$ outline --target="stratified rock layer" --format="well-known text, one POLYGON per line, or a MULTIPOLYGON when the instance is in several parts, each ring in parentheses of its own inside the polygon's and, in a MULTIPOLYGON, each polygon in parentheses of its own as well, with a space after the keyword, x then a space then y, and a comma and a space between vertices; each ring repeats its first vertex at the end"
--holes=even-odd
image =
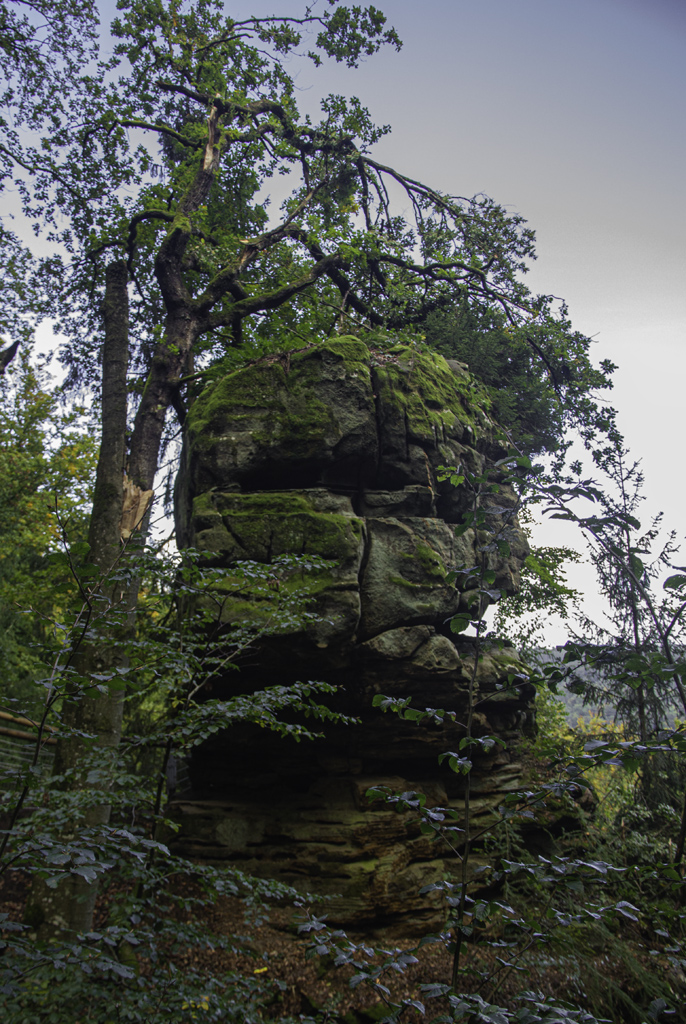
MULTIPOLYGON (((421 834, 410 816, 364 796, 372 785, 425 792, 430 803, 462 807, 463 779, 438 767, 438 754, 456 748, 464 732, 474 645, 449 633, 449 619, 470 604, 450 570, 473 567, 482 556, 495 575, 494 588, 513 591, 527 547, 523 533, 502 511, 489 516, 509 543, 509 554, 477 553, 474 530, 460 528, 472 495, 441 481, 441 467, 460 467, 481 474, 503 455, 487 412, 488 401, 461 365, 405 346, 373 353, 357 338, 339 338, 278 358, 265 359, 230 374, 201 393, 188 416, 182 468, 177 489, 177 530, 182 543, 198 548, 210 563, 229 566, 238 559, 270 562, 285 554, 316 556, 330 561, 307 575, 315 614, 280 635, 269 635, 269 622, 278 598, 256 594, 226 599, 224 621, 263 621, 268 631, 246 656, 241 671, 213 684, 212 697, 311 678, 339 685, 335 708, 360 720, 358 725, 328 728, 325 740, 299 745, 252 727, 235 728, 207 742, 195 753, 191 767, 193 793, 175 804, 182 828, 174 841, 179 850, 299 884, 304 889, 338 895, 326 909, 330 919, 351 926, 417 928, 435 913, 417 889, 455 866, 446 851, 421 834), (455 713, 455 721, 419 727, 371 707, 377 693, 413 698, 413 706, 442 708, 455 713)), ((472 780, 472 812, 477 826, 484 823, 503 794, 517 786, 519 771, 507 746, 519 737, 533 690, 514 651, 493 649, 478 663, 475 732, 504 740, 476 759, 472 780)), ((493 496, 492 507, 512 508, 514 497, 505 486, 493 496)))

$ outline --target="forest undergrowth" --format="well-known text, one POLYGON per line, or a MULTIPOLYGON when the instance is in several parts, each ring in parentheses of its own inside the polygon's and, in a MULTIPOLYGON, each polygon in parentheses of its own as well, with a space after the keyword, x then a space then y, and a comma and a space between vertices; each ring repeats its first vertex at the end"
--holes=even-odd
MULTIPOLYGON (((649 813, 637 797, 639 774, 619 765, 600 765, 588 773, 589 789, 581 802, 565 795, 549 799, 529 820, 514 822, 484 844, 492 866, 473 894, 501 906, 475 925, 466 945, 459 992, 516 1012, 526 991, 558 1008, 570 1003, 599 1019, 640 1024, 654 1020, 685 1021, 686 981, 678 939, 683 926, 677 887, 666 892, 664 875, 671 860, 678 815, 666 804, 649 813), (591 867, 584 878, 558 875, 554 900, 540 866, 580 860, 591 867), (509 951, 521 941, 521 921, 537 922, 538 939, 508 967, 509 951), (602 904, 620 907, 612 915, 597 916, 598 887, 602 904), (671 917, 671 935, 662 926, 671 917)), ((455 1020, 443 990, 450 987, 452 956, 447 943, 415 936, 387 938, 351 933, 347 936, 301 931, 303 922, 325 920, 326 905, 276 901, 267 892, 264 905, 248 909, 237 895, 208 900, 188 863, 165 879, 176 900, 167 909, 170 929, 152 958, 120 943, 116 957, 142 980, 160 986, 160 966, 164 963, 165 986, 174 986, 175 979, 193 977, 195 992, 176 1008, 181 1020, 321 1021, 363 1024, 387 1018, 394 1005, 404 1011, 394 1020, 455 1020), (215 1013, 224 999, 217 978, 234 985, 235 1016, 215 1013), (199 927, 203 942, 179 942, 173 925, 199 927), (337 963, 348 942, 357 947, 351 963, 337 963), (364 963, 362 980, 356 956, 364 963)), ((576 730, 567 726, 563 703, 550 696, 543 698, 540 731, 519 750, 529 791, 554 780, 550 759, 610 736, 615 726, 596 717, 576 730)), ((64 1000, 69 991, 83 1006, 82 1021, 109 1019, 98 1008, 103 992, 87 995, 88 975, 67 982, 67 969, 57 976, 54 996, 39 984, 25 1004, 26 1020, 66 1021, 64 1000)), ((96 906, 94 930, 102 935, 121 915, 122 906, 135 897, 135 884, 113 873, 102 887, 96 906)), ((31 875, 11 869, 0 882, 0 912, 17 921, 24 919, 31 875)), ((139 823, 154 840, 152 823, 139 823)), ((123 818, 111 824, 125 828, 131 823, 123 818)))

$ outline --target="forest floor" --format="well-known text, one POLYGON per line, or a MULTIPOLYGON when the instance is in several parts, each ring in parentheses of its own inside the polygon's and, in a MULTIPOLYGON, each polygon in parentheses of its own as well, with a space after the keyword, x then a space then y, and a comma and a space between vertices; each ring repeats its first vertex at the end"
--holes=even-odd
MULTIPOLYGON (((416 939, 371 942, 383 950, 411 950, 417 961, 406 966, 402 973, 391 969, 379 979, 388 990, 384 997, 367 982, 351 988, 350 981, 357 972, 350 966, 336 966, 332 955, 318 956, 311 953, 312 937, 296 934, 292 911, 275 908, 268 923, 247 929, 250 950, 247 955, 218 951, 207 955, 206 969, 234 970, 263 977, 275 986, 273 1016, 323 1013, 325 1020, 359 1024, 381 1020, 388 1012, 388 1004, 417 999, 426 1005, 426 1016, 408 1006, 402 1021, 429 1021, 449 1009, 444 998, 426 998, 425 986, 449 984, 452 970, 452 956, 441 942, 419 946, 416 939)), ((639 930, 630 928, 622 938, 629 957, 624 958, 610 935, 605 942, 601 934, 595 934, 596 948, 586 961, 589 949, 534 948, 511 969, 504 968, 500 957, 508 954, 503 948, 469 943, 463 959, 462 994, 478 992, 487 1001, 511 1007, 519 1005, 523 991, 535 992, 541 1000, 548 998, 586 1006, 600 1016, 598 1002, 605 1003, 605 1013, 623 1024, 635 1019, 622 998, 622 993, 641 1003, 643 994, 639 974, 664 970, 667 962, 658 964, 641 945, 639 930)), ((236 900, 221 900, 208 919, 208 927, 216 933, 231 937, 247 933, 241 903, 236 900)), ((367 943, 367 936, 348 934, 350 940, 367 943)), ((386 958, 382 956, 367 963, 381 963, 386 958)))
MULTIPOLYGON (((618 1024, 643 1024, 650 1001, 664 991, 677 1012, 669 1018, 674 1024, 686 1024, 686 978, 675 968, 668 944, 655 935, 648 902, 638 921, 617 917, 604 923, 585 919, 583 908, 588 895, 568 893, 561 904, 569 910, 569 925, 550 928, 550 894, 525 878, 510 884, 507 892, 488 895, 525 909, 541 940, 512 935, 505 916, 494 916, 479 932, 479 941, 469 941, 463 956, 460 989, 463 994, 478 993, 488 1002, 513 1008, 520 1005, 523 992, 583 1007, 599 1018, 608 1018, 618 1024), (516 952, 513 937, 525 951, 510 967, 503 964, 516 952)), ((376 960, 358 956, 372 966, 389 959, 388 953, 403 949, 417 959, 400 970, 388 969, 379 979, 386 993, 366 982, 350 986, 357 969, 352 966, 336 966, 334 954, 319 955, 313 951, 316 932, 298 931, 298 921, 304 921, 304 911, 278 905, 269 908, 267 920, 251 921, 241 900, 221 897, 213 906, 203 907, 201 924, 208 935, 208 945, 171 950, 169 957, 181 972, 190 971, 210 980, 232 973, 257 983, 259 995, 264 997, 264 1020, 303 1016, 337 1024, 371 1024, 387 1015, 389 1002, 397 1005, 408 999, 426 1003, 426 1015, 408 1005, 401 1020, 429 1022, 449 1009, 443 997, 429 998, 425 987, 449 984, 453 958, 441 940, 420 945, 416 938, 376 937, 349 932, 348 939, 377 948, 376 960)), ((572 823, 571 831, 558 836, 555 852, 563 856, 588 858, 602 855, 592 811, 572 823)), ((20 872, 9 871, 0 877, 0 911, 16 921, 22 921, 29 879, 20 872)), ((127 890, 115 879, 99 893, 96 909, 95 929, 105 929, 114 909, 127 897, 127 890)), ((175 887, 181 897, 197 895, 193 879, 183 875, 175 887)), ((153 974, 155 965, 135 956, 130 964, 143 974, 153 974)), ((623 892, 601 891, 604 902, 628 898, 623 892)), ((533 759, 526 766, 530 777, 543 769, 533 759)), ((176 911, 174 919, 181 923, 188 911, 176 911)), ((643 903, 640 892, 630 898, 643 903)))
MULTIPOLYGON (((264 987, 265 1019, 321 1015, 318 1020, 351 1024, 371 1024, 388 1014, 388 1002, 398 1004, 405 1000, 418 1000, 426 1004, 426 1015, 408 1005, 402 1021, 431 1021, 449 1008, 442 997, 427 999, 424 986, 449 983, 453 959, 440 941, 417 948, 417 940, 374 942, 384 950, 411 950, 417 962, 408 964, 402 973, 390 969, 380 980, 387 990, 383 995, 367 982, 351 988, 350 981, 356 971, 352 966, 335 966, 333 955, 311 955, 312 936, 299 934, 293 909, 272 908, 267 922, 256 924, 246 920, 244 905, 237 899, 222 898, 204 914, 207 934, 225 938, 227 948, 195 948, 172 955, 179 971, 191 970, 212 979, 231 972, 258 980, 264 987)), ((669 970, 665 957, 658 962, 641 943, 640 930, 629 923, 619 945, 610 933, 587 934, 581 946, 576 934, 576 948, 545 947, 533 949, 509 971, 499 959, 505 949, 469 943, 461 989, 464 994, 478 992, 488 1001, 514 1008, 525 991, 586 1007, 598 1016, 606 1016, 621 1024, 643 1020, 631 1010, 631 1001, 644 1002, 640 978, 669 970)), ((11 872, 0 881, 0 910, 21 921, 28 882, 17 872, 11 872)), ((99 897, 96 913, 96 927, 105 926, 111 909, 122 895, 114 885, 99 897)), ((138 967, 144 974, 153 968, 143 960, 138 967)), ((366 937, 350 933, 349 939, 362 942, 366 937)), ((181 883, 190 894, 190 882, 181 883)), ((682 1020, 681 1012, 671 1020, 682 1020)))

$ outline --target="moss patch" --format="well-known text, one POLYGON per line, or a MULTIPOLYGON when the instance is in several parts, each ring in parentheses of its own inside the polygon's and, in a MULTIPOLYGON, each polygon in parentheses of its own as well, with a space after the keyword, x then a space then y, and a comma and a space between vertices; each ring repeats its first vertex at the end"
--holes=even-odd
MULTIPOLYGON (((354 336, 343 336, 292 352, 285 358, 270 358, 236 370, 204 389, 188 413, 188 431, 205 446, 209 438, 233 428, 255 424, 254 438, 257 444, 275 443, 306 459, 316 441, 336 429, 329 406, 318 397, 317 391, 324 375, 336 374, 369 377, 372 358, 367 344, 354 336)), ((376 387, 382 403, 400 408, 407 417, 410 433, 421 439, 434 439, 437 429, 450 428, 456 420, 478 426, 487 424, 484 414, 492 406, 488 393, 468 376, 456 375, 439 354, 398 344, 386 353, 391 358, 375 366, 376 387)))
POLYGON ((202 448, 212 447, 214 437, 232 430, 249 430, 257 446, 277 446, 296 459, 307 459, 315 456, 323 439, 335 440, 340 432, 329 404, 320 398, 321 385, 326 376, 361 376, 369 380, 370 352, 366 345, 356 337, 341 337, 294 352, 283 358, 270 358, 232 372, 204 390, 193 405, 188 415, 187 428, 196 445, 202 448))
POLYGON ((253 437, 256 444, 266 446, 275 443, 282 449, 287 451, 292 458, 305 459, 316 457, 321 441, 336 428, 330 408, 316 397, 313 382, 291 390, 287 402, 280 407, 275 406, 271 411, 272 415, 264 421, 264 429, 253 431, 253 437))
POLYGON ((483 410, 489 410, 491 402, 485 391, 474 384, 471 379, 454 374, 442 356, 431 352, 422 352, 406 346, 397 346, 388 353, 396 357, 375 368, 377 388, 381 402, 401 409, 406 416, 410 434, 421 440, 432 440, 445 429, 450 429, 456 422, 480 425, 484 421, 483 410))
POLYGON ((298 513, 311 513, 315 510, 304 493, 287 491, 283 492, 270 491, 244 494, 240 493, 211 493, 199 496, 193 506, 194 515, 207 501, 215 511, 223 515, 238 513, 258 516, 265 515, 290 515, 298 513))
POLYGON ((410 558, 414 557, 421 563, 426 574, 435 579, 444 580, 447 574, 447 569, 438 553, 427 544, 421 542, 416 544, 414 556, 405 556, 410 558))
POLYGON ((301 492, 264 492, 255 494, 209 493, 198 496, 193 502, 193 519, 199 550, 220 553, 228 560, 251 560, 267 563, 282 555, 316 556, 339 564, 339 573, 356 576, 361 556, 364 525, 362 519, 336 512, 320 512, 313 509, 305 494, 301 492))
POLYGON ((286 377, 284 366, 279 363, 265 361, 237 370, 204 389, 189 411, 187 419, 187 428, 193 436, 219 433, 225 428, 229 417, 233 422, 236 408, 255 409, 271 408, 276 411, 282 408, 286 377))
POLYGON ((334 611, 328 615, 340 618, 346 606, 345 594, 335 597, 340 592, 357 591, 359 567, 362 555, 364 522, 357 517, 329 511, 321 512, 313 509, 306 492, 214 493, 199 495, 193 504, 193 520, 196 533, 196 546, 208 556, 218 555, 229 572, 213 588, 215 598, 222 602, 222 622, 239 622, 248 628, 262 626, 269 634, 301 632, 311 621, 310 605, 317 597, 333 603, 334 611), (306 570, 297 565, 281 574, 277 584, 258 582, 253 585, 241 575, 232 578, 231 563, 248 560, 269 564, 284 554, 325 560, 323 564, 308 564, 306 570))
POLYGON ((329 513, 298 513, 287 515, 280 514, 255 516, 251 513, 239 514, 233 513, 224 520, 227 528, 244 549, 246 558, 253 558, 260 561, 269 561, 274 557, 287 554, 313 555, 341 562, 357 555, 362 531, 361 520, 329 513))
POLYGON ((310 348, 297 351, 291 354, 291 366, 295 367, 312 359, 320 360, 325 358, 327 354, 344 363, 346 370, 352 371, 354 370, 369 373, 370 351, 366 344, 358 338, 353 336, 342 336, 332 339, 328 339, 310 348))

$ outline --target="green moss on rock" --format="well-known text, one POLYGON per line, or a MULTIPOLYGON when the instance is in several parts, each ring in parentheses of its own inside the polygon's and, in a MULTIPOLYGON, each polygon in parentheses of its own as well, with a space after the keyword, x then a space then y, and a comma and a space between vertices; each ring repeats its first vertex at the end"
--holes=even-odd
POLYGON ((250 559, 266 563, 283 554, 313 555, 337 562, 344 566, 352 560, 356 567, 360 559, 364 525, 362 520, 352 515, 314 511, 304 492, 264 492, 253 494, 202 494, 193 500, 193 520, 199 543, 202 551, 211 551, 207 543, 211 539, 217 543, 216 550, 226 554, 231 550, 233 559, 250 559))
POLYGON ((433 581, 446 579, 447 573, 447 568, 436 551, 427 544, 418 541, 415 547, 414 555, 405 555, 404 557, 417 559, 421 564, 426 573, 433 581))
POLYGON ((470 378, 456 375, 450 368, 444 358, 436 353, 418 351, 406 346, 397 346, 388 353, 394 357, 376 368, 377 389, 381 403, 402 410, 406 418, 409 432, 415 439, 432 441, 445 430, 450 431, 456 423, 481 425, 484 421, 483 411, 490 408, 490 400, 485 391, 477 387, 470 378))
POLYGON ((215 435, 225 429, 228 419, 234 420, 236 408, 254 409, 272 408, 276 411, 282 408, 282 394, 286 381, 285 369, 281 363, 263 361, 235 371, 205 389, 190 408, 187 419, 187 428, 194 437, 215 435))
POLYGON ((204 390, 189 411, 187 429, 192 445, 200 454, 212 448, 219 438, 242 447, 249 443, 255 449, 274 453, 274 457, 297 461, 315 460, 334 447, 348 432, 360 429, 360 416, 373 426, 374 415, 370 373, 370 351, 364 343, 353 337, 341 337, 278 357, 270 357, 234 371, 204 390))
POLYGON ((347 370, 356 370, 368 373, 371 353, 366 344, 355 336, 342 336, 332 339, 328 339, 312 347, 294 352, 291 356, 291 364, 295 366, 313 359, 322 358, 326 353, 343 362, 347 370))

